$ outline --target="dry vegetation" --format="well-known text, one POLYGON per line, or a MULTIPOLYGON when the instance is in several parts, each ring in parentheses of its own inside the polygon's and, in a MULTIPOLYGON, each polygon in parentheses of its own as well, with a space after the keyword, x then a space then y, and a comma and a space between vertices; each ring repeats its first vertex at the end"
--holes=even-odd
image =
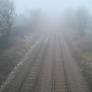
POLYGON ((21 59, 30 48, 32 45, 33 43, 34 45, 35 40, 39 39, 38 38, 38 35, 36 34, 32 34, 34 35, 21 35, 23 36, 19 35, 20 36, 17 35, 13 37, 9 37, 13 39, 9 39, 7 44, 1 48, 0 49, 0 84, 6 79, 8 75, 12 70, 17 63, 19 63, 19 62, 21 59))
POLYGON ((83 36, 79 36, 76 31, 72 30, 71 31, 67 30, 69 31, 65 33, 67 38, 68 39, 66 39, 68 43, 71 50, 72 50, 72 54, 74 58, 75 58, 77 62, 80 66, 80 70, 81 68, 80 72, 81 70, 82 72, 89 83, 92 90, 92 40, 88 38, 90 36, 87 35, 83 36))

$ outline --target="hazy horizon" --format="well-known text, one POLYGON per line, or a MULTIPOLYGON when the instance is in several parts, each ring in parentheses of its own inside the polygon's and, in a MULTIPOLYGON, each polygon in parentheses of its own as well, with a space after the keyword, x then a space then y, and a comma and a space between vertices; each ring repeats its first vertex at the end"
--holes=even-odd
POLYGON ((84 7, 82 8, 87 8, 91 13, 91 8, 92 6, 91 5, 92 1, 88 0, 64 0, 66 1, 62 0, 14 0, 15 7, 16 9, 16 13, 19 14, 24 14, 30 12, 30 11, 35 9, 40 8, 44 11, 49 14, 56 14, 57 15, 63 12, 64 10, 69 8, 69 9, 73 8, 72 9, 80 8, 84 7))

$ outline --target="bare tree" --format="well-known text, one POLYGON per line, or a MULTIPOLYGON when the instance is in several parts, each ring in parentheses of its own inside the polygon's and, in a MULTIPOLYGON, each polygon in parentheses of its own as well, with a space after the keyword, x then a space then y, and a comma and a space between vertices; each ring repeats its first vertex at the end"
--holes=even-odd
POLYGON ((13 3, 9 0, 0 0, 0 34, 4 35, 8 35, 10 33, 13 21, 14 9, 13 3))
POLYGON ((83 8, 78 8, 80 9, 74 10, 71 9, 65 12, 64 19, 65 27, 69 28, 73 30, 77 30, 75 31, 79 34, 77 35, 84 36, 86 31, 87 30, 88 30, 90 26, 88 26, 92 24, 90 23, 91 17, 87 9, 83 8))
POLYGON ((75 16, 76 21, 77 29, 79 32, 80 36, 84 36, 85 34, 86 29, 87 30, 89 23, 90 16, 87 10, 83 8, 82 9, 78 9, 76 13, 76 18, 75 16))

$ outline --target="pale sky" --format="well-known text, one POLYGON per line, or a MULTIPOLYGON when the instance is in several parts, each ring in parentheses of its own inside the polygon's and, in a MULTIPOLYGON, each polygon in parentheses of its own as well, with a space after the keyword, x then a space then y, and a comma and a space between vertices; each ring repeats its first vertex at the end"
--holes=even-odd
POLYGON ((41 8, 46 12, 53 14, 54 13, 55 14, 56 12, 56 14, 60 13, 67 8, 71 8, 71 6, 74 10, 76 7, 81 7, 79 8, 84 7, 85 7, 89 9, 91 12, 92 8, 92 0, 14 0, 16 9, 16 11, 18 14, 23 13, 25 13, 33 9, 41 8))

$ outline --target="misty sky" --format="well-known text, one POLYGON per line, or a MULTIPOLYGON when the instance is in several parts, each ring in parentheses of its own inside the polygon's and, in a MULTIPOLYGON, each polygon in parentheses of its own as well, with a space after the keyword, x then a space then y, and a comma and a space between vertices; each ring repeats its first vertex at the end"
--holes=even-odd
POLYGON ((16 11, 18 14, 23 13, 25 13, 33 9, 40 8, 41 8, 45 11, 51 14, 56 13, 56 14, 60 13, 67 8, 71 8, 71 6, 74 10, 76 7, 81 7, 79 8, 84 7, 85 7, 89 9, 91 12, 92 6, 92 0, 14 0, 16 9, 16 11))

